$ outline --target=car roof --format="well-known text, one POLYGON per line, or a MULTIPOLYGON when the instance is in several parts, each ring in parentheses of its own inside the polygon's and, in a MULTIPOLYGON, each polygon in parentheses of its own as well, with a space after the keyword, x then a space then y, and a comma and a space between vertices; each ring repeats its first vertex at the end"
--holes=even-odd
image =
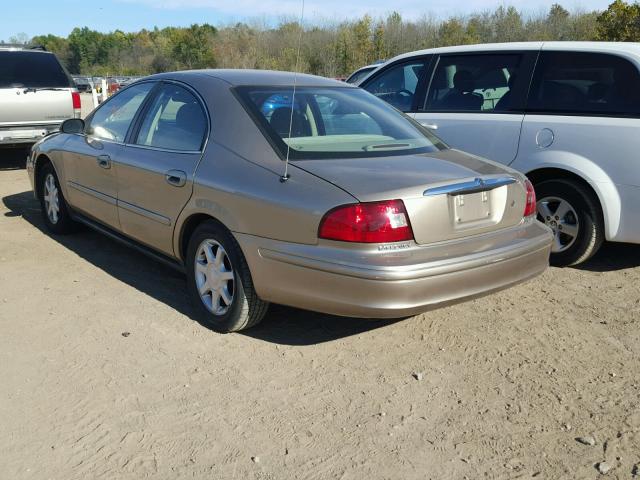
POLYGON ((208 76, 222 80, 233 86, 253 85, 272 86, 289 86, 295 83, 299 86, 333 87, 337 86, 349 88, 356 88, 336 80, 318 76, 300 73, 264 70, 236 69, 209 69, 207 70, 195 70, 171 72, 154 75, 150 77, 146 77, 145 80, 152 79, 170 78, 178 80, 182 79, 186 81, 192 76, 208 76))
POLYGON ((634 42, 590 42, 568 41, 553 41, 549 42, 525 42, 495 43, 464 45, 434 48, 410 52, 396 56, 388 61, 387 64, 403 59, 422 55, 471 52, 496 51, 531 50, 532 51, 541 50, 566 50, 600 52, 617 52, 640 56, 640 43, 634 42))
POLYGON ((7 44, 0 44, 0 52, 25 52, 37 54, 53 55, 53 52, 45 50, 40 47, 19 46, 7 44))

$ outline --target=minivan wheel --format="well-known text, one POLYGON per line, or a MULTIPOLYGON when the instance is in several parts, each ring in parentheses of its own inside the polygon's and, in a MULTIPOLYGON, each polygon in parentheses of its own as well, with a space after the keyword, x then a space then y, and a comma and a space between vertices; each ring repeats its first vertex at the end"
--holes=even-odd
POLYGON ((560 179, 543 181, 535 185, 537 204, 538 219, 551 228, 554 234, 554 239, 550 261, 551 265, 562 266, 577 265, 591 258, 599 249, 604 239, 604 225, 603 216, 597 200, 591 192, 578 182, 571 180, 560 179))
POLYGON ((269 304, 261 300, 256 294, 249 269, 241 249, 231 234, 215 221, 206 221, 197 228, 189 240, 186 257, 188 278, 188 288, 200 323, 216 331, 225 333, 243 330, 258 324, 266 314, 269 304))
POLYGON ((75 230, 75 224, 69 214, 68 206, 61 190, 58 178, 52 164, 48 163, 42 167, 37 180, 40 204, 44 222, 48 230, 56 234, 66 234, 75 230))

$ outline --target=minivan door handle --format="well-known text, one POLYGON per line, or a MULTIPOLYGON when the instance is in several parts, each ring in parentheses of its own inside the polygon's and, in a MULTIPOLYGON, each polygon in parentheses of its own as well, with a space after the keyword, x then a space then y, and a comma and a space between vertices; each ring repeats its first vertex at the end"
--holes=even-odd
POLYGON ((170 170, 165 174, 165 178, 168 183, 173 186, 180 187, 184 186, 186 183, 187 174, 183 171, 177 170, 170 170))
POLYGON ((111 166, 111 160, 109 156, 110 155, 99 155, 97 158, 97 162, 100 167, 105 169, 109 169, 111 166))

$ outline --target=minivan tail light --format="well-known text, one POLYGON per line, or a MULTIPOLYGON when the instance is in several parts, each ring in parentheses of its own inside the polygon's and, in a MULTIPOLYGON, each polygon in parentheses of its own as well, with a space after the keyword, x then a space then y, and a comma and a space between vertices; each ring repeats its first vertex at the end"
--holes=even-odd
POLYGON ((76 118, 80 118, 81 116, 81 100, 79 92, 75 91, 73 91, 72 93, 71 91, 72 100, 72 104, 74 111, 74 117, 76 118))
POLYGON ((413 234, 404 204, 401 199, 386 201, 351 204, 337 207, 327 212, 320 223, 318 238, 348 242, 369 243, 383 243, 413 240, 413 234))
POLYGON ((524 217, 528 217, 536 215, 537 213, 536 196, 534 187, 532 183, 527 179, 525 180, 526 194, 526 199, 524 213, 524 217))

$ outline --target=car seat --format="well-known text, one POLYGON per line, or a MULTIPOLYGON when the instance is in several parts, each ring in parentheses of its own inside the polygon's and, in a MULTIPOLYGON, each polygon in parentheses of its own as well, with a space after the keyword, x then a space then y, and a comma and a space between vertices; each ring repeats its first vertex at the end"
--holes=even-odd
POLYGON ((293 111, 293 117, 291 107, 280 107, 273 111, 269 122, 271 126, 281 138, 289 138, 290 123, 291 121, 291 137, 300 137, 311 136, 311 128, 309 122, 305 116, 295 108, 293 111))
POLYGON ((483 96, 474 92, 474 81, 472 73, 466 70, 460 70, 455 73, 453 80, 453 87, 437 105, 438 110, 445 110, 480 111, 484 102, 483 96))

